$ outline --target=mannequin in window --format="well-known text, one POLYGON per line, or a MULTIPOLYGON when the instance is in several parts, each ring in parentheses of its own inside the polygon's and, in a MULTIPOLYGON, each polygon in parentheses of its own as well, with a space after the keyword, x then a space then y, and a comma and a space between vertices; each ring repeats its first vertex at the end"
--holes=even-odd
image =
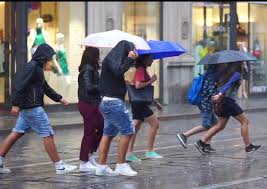
POLYGON ((65 47, 64 46, 64 35, 61 33, 57 33, 56 36, 56 45, 55 49, 56 53, 56 58, 62 70, 62 74, 64 75, 68 75, 69 74, 69 70, 67 62, 66 51, 65 47))
POLYGON ((32 55, 40 44, 43 44, 48 42, 48 32, 42 27, 44 26, 43 19, 41 18, 37 18, 36 21, 36 28, 30 29, 30 33, 28 39, 28 45, 29 51, 27 51, 31 53, 31 55, 32 55))
POLYGON ((59 64, 62 71, 62 75, 59 77, 62 79, 59 79, 60 83, 59 87, 61 88, 61 93, 65 95, 69 94, 68 91, 71 83, 69 74, 69 70, 67 60, 66 50, 64 44, 64 35, 61 33, 57 33, 56 36, 56 44, 55 48, 56 54, 56 59, 59 64))
MULTIPOLYGON (((32 55, 35 51, 39 45, 44 44, 49 42, 48 33, 43 27, 44 27, 44 23, 42 18, 37 18, 36 21, 36 28, 30 29, 30 32, 28 38, 28 59, 30 59, 32 55)), ((54 56, 53 58, 53 70, 54 72, 59 74, 60 76, 62 73, 62 71, 60 67, 55 58, 54 56)))

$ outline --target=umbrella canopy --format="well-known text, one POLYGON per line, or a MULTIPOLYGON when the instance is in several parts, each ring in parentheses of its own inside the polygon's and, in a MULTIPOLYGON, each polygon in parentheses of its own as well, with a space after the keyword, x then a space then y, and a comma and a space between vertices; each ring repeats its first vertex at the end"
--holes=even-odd
POLYGON ((98 33, 94 33, 89 35, 84 39, 81 41, 80 45, 86 46, 101 47, 112 48, 116 46, 118 42, 119 42, 122 40, 126 40, 135 44, 136 49, 149 50, 150 50, 150 47, 142 37, 124 32, 119 30, 112 30, 110 31, 102 32, 98 33))
POLYGON ((230 63, 244 61, 249 61, 256 60, 256 58, 249 53, 233 50, 222 50, 224 51, 215 52, 217 53, 210 54, 206 56, 202 59, 199 61, 198 65, 209 64, 213 64, 230 63))
POLYGON ((147 41, 147 42, 151 49, 152 50, 137 50, 137 52, 139 55, 146 54, 152 54, 154 60, 168 57, 178 56, 186 52, 186 51, 182 46, 175 42, 167 41, 151 40, 147 41))

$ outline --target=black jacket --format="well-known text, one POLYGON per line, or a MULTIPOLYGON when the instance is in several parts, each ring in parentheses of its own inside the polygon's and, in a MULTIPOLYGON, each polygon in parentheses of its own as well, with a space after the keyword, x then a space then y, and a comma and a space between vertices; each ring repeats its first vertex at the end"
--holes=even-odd
POLYGON ((86 64, 81 67, 80 72, 78 78, 78 97, 79 101, 85 101, 91 103, 95 103, 99 104, 101 100, 101 98, 99 88, 99 74, 96 68, 93 68, 91 65, 87 64, 86 64))
POLYGON ((41 44, 37 49, 35 53, 34 53, 30 62, 25 64, 21 73, 16 79, 16 84, 12 95, 11 100, 13 106, 18 106, 22 109, 27 109, 36 107, 44 105, 43 98, 45 94, 54 101, 58 102, 61 100, 62 96, 56 93, 47 83, 44 76, 43 65, 56 53, 50 46, 46 44, 41 44))
POLYGON ((134 60, 128 57, 128 53, 132 50, 134 49, 134 47, 133 43, 123 40, 118 43, 109 53, 105 58, 103 61, 102 65, 102 69, 100 77, 100 85, 101 95, 104 96, 119 98, 119 99, 124 100, 127 91, 124 76, 125 72, 129 70, 129 68, 133 65, 134 61, 134 60))

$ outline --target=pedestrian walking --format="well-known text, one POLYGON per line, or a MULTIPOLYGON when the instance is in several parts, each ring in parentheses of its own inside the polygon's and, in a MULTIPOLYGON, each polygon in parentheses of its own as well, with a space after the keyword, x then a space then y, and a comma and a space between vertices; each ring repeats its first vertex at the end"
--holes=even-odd
MULTIPOLYGON (((199 103, 197 105, 200 111, 201 123, 201 125, 196 126, 193 128, 185 132, 181 133, 177 133, 177 137, 180 142, 184 148, 187 148, 187 139, 191 136, 208 130, 213 126, 218 123, 217 117, 215 114, 213 109, 214 105, 212 101, 211 100, 212 96, 216 95, 218 91, 217 84, 218 78, 225 72, 223 71, 219 71, 219 66, 217 65, 209 65, 207 70, 204 74, 204 79, 202 87, 200 93, 201 99, 199 103)), ((206 143, 205 150, 206 152, 210 152, 211 153, 216 151, 215 149, 210 146, 211 139, 206 143)))
POLYGON ((134 64, 135 60, 138 56, 135 51, 134 52, 135 48, 134 44, 125 40, 122 40, 110 51, 104 59, 102 65, 102 70, 100 76, 100 87, 102 98, 100 106, 100 110, 103 114, 104 118, 104 127, 103 136, 100 143, 99 150, 99 165, 96 166, 96 175, 115 176, 119 174, 129 176, 133 176, 137 175, 137 172, 133 171, 131 167, 125 162, 125 158, 130 140, 135 131, 133 125, 131 117, 128 110, 125 105, 126 85, 124 74, 134 64), (114 172, 107 164, 107 158, 110 145, 112 140, 120 132, 120 138, 118 150, 118 154, 116 167, 114 172))
POLYGON ((249 153, 261 148, 261 145, 253 145, 250 139, 249 134, 249 121, 247 116, 239 105, 236 103, 235 98, 237 94, 237 90, 240 85, 241 73, 241 61, 236 63, 229 64, 229 68, 225 74, 220 79, 218 85, 221 86, 225 83, 224 87, 220 87, 220 92, 212 97, 212 99, 216 104, 214 109, 216 114, 219 118, 220 123, 209 129, 207 133, 203 136, 201 140, 199 140, 195 143, 195 147, 203 154, 207 154, 205 147, 207 142, 216 134, 220 131, 224 129, 228 121, 231 116, 235 118, 236 120, 240 122, 241 126, 241 135, 243 139, 245 146, 245 151, 249 153))
MULTIPOLYGON (((146 102, 131 102, 130 100, 134 123, 135 133, 132 137, 129 145, 128 152, 126 159, 127 161, 134 162, 141 161, 133 152, 136 135, 140 129, 141 126, 144 121, 148 122, 150 126, 148 139, 147 150, 145 153, 145 157, 153 159, 158 159, 163 157, 157 153, 154 149, 154 144, 159 126, 159 121, 157 117, 150 108, 146 102)), ((136 61, 135 65, 136 69, 134 77, 132 83, 136 89, 141 89, 145 88, 149 86, 157 80, 157 76, 154 74, 151 78, 147 71, 147 67, 151 66, 153 62, 153 57, 149 54, 145 54, 139 56, 136 61)), ((158 105, 156 101, 157 107, 161 107, 159 103, 158 105)))
POLYGON ((68 102, 65 100, 50 87, 46 81, 44 75, 44 69, 51 70, 51 61, 54 54, 56 54, 54 50, 47 44, 41 44, 34 53, 30 62, 25 64, 22 72, 16 83, 15 89, 12 95, 12 107, 11 114, 19 117, 18 118, 16 124, 11 133, 4 141, 0 148, 0 173, 10 173, 10 170, 4 167, 4 158, 15 142, 21 137, 30 129, 37 133, 43 140, 45 149, 51 160, 55 164, 56 174, 62 174, 67 173, 77 169, 77 166, 67 164, 60 160, 53 138, 54 133, 47 115, 43 108, 44 104, 43 100, 44 94, 56 102, 59 102, 64 105, 68 105, 68 102))
POLYGON ((97 151, 100 141, 102 137, 103 133, 104 122, 102 114, 99 110, 99 106, 101 99, 99 87, 99 73, 98 71, 100 67, 99 65, 100 55, 99 49, 95 47, 86 47, 83 54, 79 68, 78 85, 78 100, 79 98, 78 107, 79 111, 83 118, 84 124, 84 133, 81 144, 80 155, 80 162, 79 171, 84 172, 95 173, 97 163, 93 154, 93 153, 97 151))

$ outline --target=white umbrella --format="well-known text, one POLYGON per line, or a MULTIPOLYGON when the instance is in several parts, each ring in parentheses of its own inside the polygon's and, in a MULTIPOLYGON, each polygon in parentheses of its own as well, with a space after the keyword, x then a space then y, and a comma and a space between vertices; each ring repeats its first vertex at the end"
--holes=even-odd
POLYGON ((112 48, 116 46, 118 42, 119 42, 122 40, 126 40, 135 44, 136 49, 143 50, 150 50, 150 48, 146 41, 141 37, 118 30, 112 30, 110 31, 95 33, 89 35, 84 39, 81 41, 80 45, 85 46, 101 47, 112 48))

